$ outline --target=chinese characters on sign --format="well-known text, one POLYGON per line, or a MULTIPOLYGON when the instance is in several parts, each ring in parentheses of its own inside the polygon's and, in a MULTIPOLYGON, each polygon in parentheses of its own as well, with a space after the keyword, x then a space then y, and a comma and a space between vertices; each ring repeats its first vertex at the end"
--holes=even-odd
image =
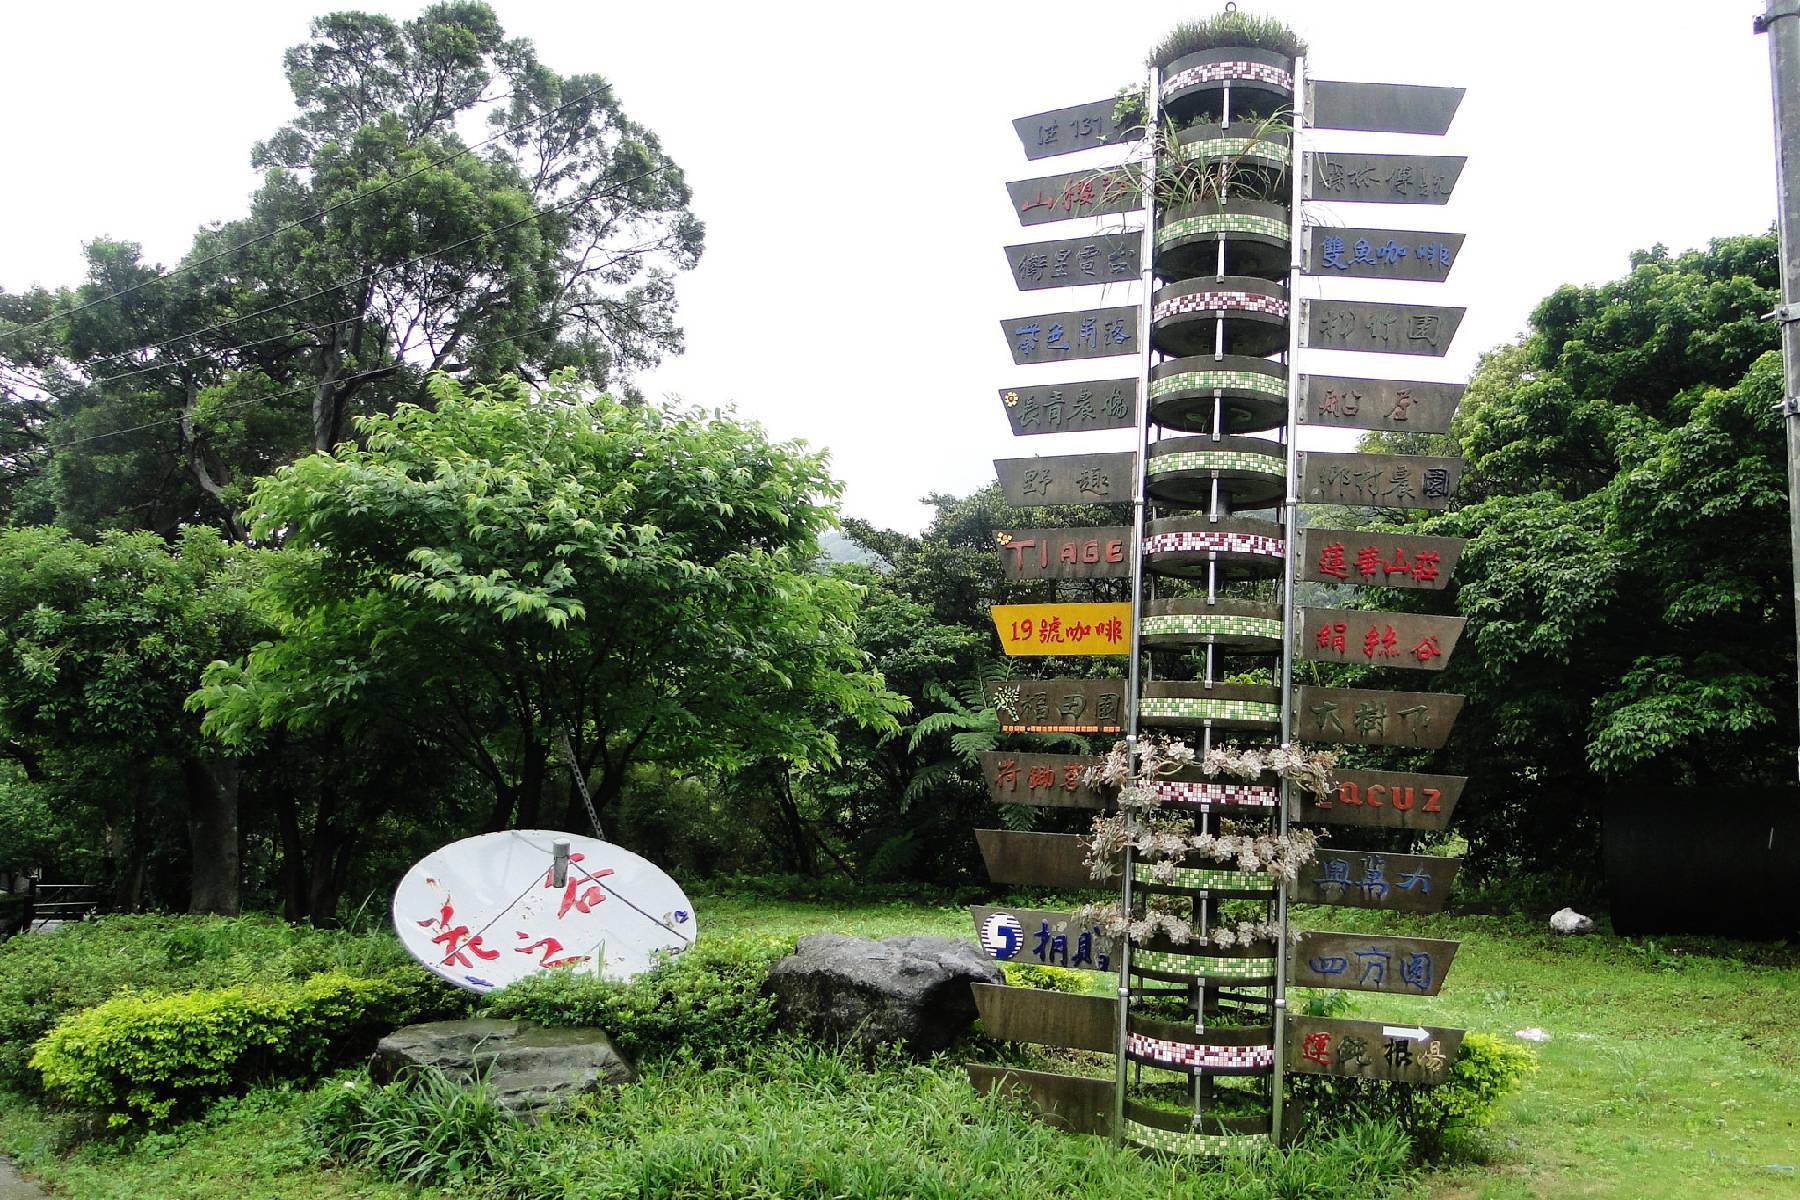
POLYGON ((1134 379, 1025 386, 1001 389, 1000 398, 1013 434, 1017 436, 1130 428, 1134 426, 1139 383, 1134 379))
POLYGON ((1300 579, 1315 582, 1415 588, 1437 590, 1446 586, 1460 556, 1463 539, 1309 527, 1302 530, 1299 557, 1300 579))
POLYGON ((1129 603, 1083 603, 1062 602, 1043 604, 995 605, 990 610, 1005 653, 1010 656, 1079 655, 1126 655, 1129 650, 1129 623, 1131 607, 1129 603))
POLYGON ((1024 291, 1067 286, 1132 282, 1138 280, 1141 235, 1134 232, 1096 234, 1081 238, 1006 246, 1009 267, 1016 286, 1024 291))
POLYGON ((1442 282, 1446 279, 1464 242, 1464 234, 1353 227, 1312 226, 1305 274, 1317 276, 1442 282))
POLYGON ((1112 965, 1113 942, 1095 927, 1082 925, 1069 913, 1015 909, 1004 910, 977 906, 970 908, 981 943, 991 957, 1003 961, 1107 971, 1112 965))
POLYGON ((1304 376, 1299 414, 1302 422, 1314 425, 1420 433, 1446 433, 1464 390, 1464 385, 1417 381, 1384 380, 1310 375, 1304 376))
MULTIPOLYGON (((1436 510, 1446 509, 1461 479, 1463 460, 1457 457, 1323 452, 1311 451, 1300 453, 1300 495, 1305 502, 1436 510)), ((1343 582, 1362 582, 1367 580, 1347 579, 1343 582)))
POLYGON ((1016 365, 1024 365, 1109 357, 1136 354, 1138 346, 1138 311, 1135 307, 1121 306, 1024 316, 999 322, 1016 365))
POLYGON ((1121 452, 995 460, 996 473, 1007 502, 1016 507, 1068 504, 1112 503, 1129 504, 1132 497, 1132 476, 1136 463, 1136 455, 1129 451, 1121 452))
POLYGON ((987 690, 988 702, 996 707, 1003 733, 1119 733, 1123 727, 1125 682, 1121 679, 1088 679, 1012 680, 990 684, 987 690))
POLYGON ((1300 934, 1292 952, 1292 984, 1296 986, 1333 988, 1412 995, 1437 995, 1450 968, 1458 942, 1433 939, 1308 931, 1300 934))
POLYGON ((1292 789, 1291 818, 1298 822, 1431 831, 1444 829, 1466 782, 1466 777, 1408 773, 1378 770, 1340 769, 1333 772, 1333 791, 1321 797, 1301 789, 1292 789))
POLYGON ((1314 743, 1396 746, 1424 749, 1441 749, 1465 701, 1462 695, 1344 688, 1331 688, 1301 685, 1295 693, 1295 731, 1301 740, 1314 743))
POLYGON ((1307 343, 1310 348, 1443 357, 1447 354, 1466 308, 1392 304, 1368 301, 1310 300, 1304 302, 1307 343))
POLYGON ((1306 1073, 1388 1080, 1433 1086, 1444 1081, 1460 1050, 1464 1030, 1454 1028, 1400 1027, 1377 1022, 1297 1015, 1287 1017, 1287 1069, 1306 1073))
MULTIPOLYGON (((1466 618, 1340 609, 1309 608, 1301 610, 1301 657, 1312 660, 1410 668, 1437 671, 1447 665, 1465 623, 1466 618)), ((1403 559, 1393 564, 1377 562, 1378 569, 1411 569, 1411 564, 1403 559)))
POLYGON ((1295 902, 1415 912, 1436 912, 1446 903, 1461 861, 1453 858, 1377 852, 1319 850, 1315 861, 1303 868, 1290 890, 1290 899, 1295 902))
POLYGON ((1027 226, 1079 217, 1135 211, 1142 207, 1141 193, 1125 169, 1100 169, 1049 177, 1010 182, 1006 185, 1013 209, 1021 224, 1027 226))
POLYGON ((1013 123, 1027 158, 1033 160, 1141 139, 1143 133, 1141 123, 1122 122, 1118 118, 1119 101, 1116 96, 1093 102, 1018 118, 1013 123))
POLYGON ((1307 199, 1382 203, 1445 204, 1451 194, 1467 161, 1466 157, 1328 152, 1309 152, 1307 199))
POLYGON ((998 531, 995 536, 1005 576, 1009 580, 1049 578, 1060 579, 1111 578, 1125 577, 1129 572, 1129 527, 1119 526, 998 531))
POLYGON ((1104 761, 1099 757, 991 751, 981 754, 982 767, 991 798, 997 803, 1026 804, 1035 806, 1098 809, 1104 807, 1107 789, 1090 786, 1086 774, 1104 761))

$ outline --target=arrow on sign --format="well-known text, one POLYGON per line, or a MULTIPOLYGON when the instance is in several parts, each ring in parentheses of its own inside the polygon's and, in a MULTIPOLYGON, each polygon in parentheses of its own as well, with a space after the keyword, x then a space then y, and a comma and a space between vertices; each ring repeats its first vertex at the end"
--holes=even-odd
POLYGON ((1422 1026, 1408 1027, 1400 1027, 1388 1025, 1383 1025, 1383 1033, 1384 1037, 1403 1037, 1409 1040, 1418 1041, 1427 1038, 1429 1031, 1422 1026))

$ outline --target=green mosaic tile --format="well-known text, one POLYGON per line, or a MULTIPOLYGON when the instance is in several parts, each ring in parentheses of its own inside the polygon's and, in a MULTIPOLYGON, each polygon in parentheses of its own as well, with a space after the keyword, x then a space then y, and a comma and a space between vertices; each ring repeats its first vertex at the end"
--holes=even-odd
POLYGON ((1180 697, 1146 697, 1139 699, 1139 713, 1146 717, 1269 721, 1280 722, 1279 704, 1238 700, 1180 697))
POLYGON ((1274 876, 1268 873, 1210 869, 1178 868, 1168 880, 1156 880, 1151 867, 1138 863, 1134 868, 1134 877, 1140 882, 1152 884, 1159 883, 1186 888, 1228 890, 1274 890, 1276 885, 1274 876))
POLYGON ((1184 373, 1153 380, 1149 390, 1153 397, 1177 391, 1227 389, 1254 391, 1285 399, 1287 392, 1286 380, 1260 372, 1224 371, 1205 371, 1184 373))
POLYGON ((1269 976, 1275 974, 1275 960, 1271 957, 1214 957, 1147 950, 1134 948, 1131 959, 1133 968, 1167 974, 1182 974, 1212 978, 1245 979, 1269 976))
POLYGON ((1281 624, 1280 620, 1233 615, 1198 614, 1151 615, 1142 619, 1140 627, 1144 635, 1209 635, 1216 636, 1281 638, 1281 624))
POLYGON ((1281 457, 1253 452, 1216 450, 1212 451, 1186 451, 1152 456, 1148 461, 1148 474, 1154 475, 1193 470, 1213 470, 1246 472, 1285 478, 1285 465, 1281 457))
POLYGON ((1216 213, 1181 219, 1167 223, 1158 230, 1158 245, 1186 237, 1223 232, 1253 234, 1275 238, 1286 242, 1291 232, 1286 223, 1278 219, 1256 214, 1232 213, 1216 213))
POLYGON ((1284 164, 1290 163, 1290 147, 1274 142, 1263 141, 1253 138, 1240 138, 1222 137, 1187 143, 1183 148, 1188 155, 1209 158, 1235 158, 1251 156, 1284 164))
POLYGON ((1247 1150, 1255 1145, 1268 1142, 1267 1136, 1255 1134, 1222 1135, 1200 1134, 1159 1129, 1126 1119, 1124 1123, 1124 1135, 1128 1140, 1145 1147, 1178 1154, 1215 1156, 1241 1150, 1247 1150))

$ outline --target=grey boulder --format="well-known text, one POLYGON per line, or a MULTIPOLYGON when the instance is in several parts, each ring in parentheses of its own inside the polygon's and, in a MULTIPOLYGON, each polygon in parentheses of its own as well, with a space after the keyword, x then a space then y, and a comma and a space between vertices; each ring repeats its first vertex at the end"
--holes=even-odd
POLYGON ((970 984, 1005 982, 1002 970, 973 943, 951 938, 900 935, 878 941, 836 934, 814 934, 799 938, 795 953, 775 964, 768 981, 784 1026, 865 1050, 896 1041, 921 1056, 943 1049, 972 1024, 977 1015, 970 984))
POLYGON ((1592 933, 1596 927, 1593 919, 1566 907, 1553 914, 1550 920, 1550 926, 1554 932, 1566 935, 1576 935, 1592 933))
POLYGON ((455 1082, 465 1084, 483 1076, 507 1111, 522 1115, 563 1103, 601 1087, 632 1082, 636 1077, 634 1069, 602 1030, 592 1028, 552 1028, 521 1021, 476 1019, 433 1022, 403 1027, 379 1041, 370 1064, 371 1077, 381 1084, 412 1071, 437 1070, 455 1082))

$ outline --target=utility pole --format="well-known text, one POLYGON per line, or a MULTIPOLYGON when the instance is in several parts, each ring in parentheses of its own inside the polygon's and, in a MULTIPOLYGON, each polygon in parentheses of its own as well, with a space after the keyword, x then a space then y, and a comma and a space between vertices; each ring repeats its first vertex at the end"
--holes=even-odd
POLYGON ((1754 19, 1754 32, 1769 36, 1776 148, 1779 244, 1781 261, 1780 304, 1771 315, 1780 322, 1785 372, 1781 407, 1785 424, 1790 505, 1790 537, 1795 589, 1796 648, 1800 658, 1800 242, 1800 152, 1800 0, 1770 0, 1766 13, 1754 19))

